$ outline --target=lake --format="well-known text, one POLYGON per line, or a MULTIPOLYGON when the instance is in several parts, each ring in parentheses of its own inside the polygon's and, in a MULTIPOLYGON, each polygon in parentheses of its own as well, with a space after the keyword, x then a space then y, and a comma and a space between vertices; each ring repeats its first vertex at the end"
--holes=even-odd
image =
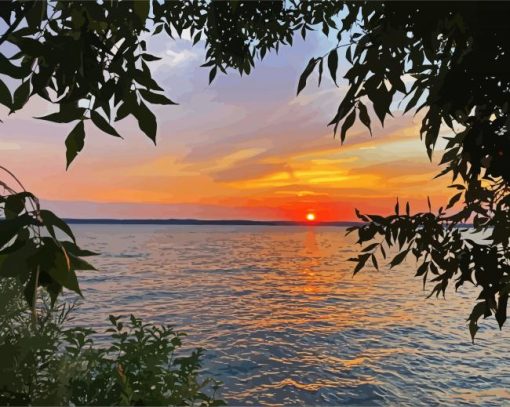
POLYGON ((423 291, 421 279, 414 277, 414 262, 393 269, 371 270, 352 276, 353 263, 347 261, 360 247, 354 245, 354 236, 345 236, 345 227, 120 225, 73 225, 81 247, 103 253, 92 261, 99 271, 80 272, 82 290, 86 299, 76 315, 78 322, 101 329, 105 327, 108 314, 135 314, 151 322, 171 324, 188 333, 186 345, 205 348, 204 371, 225 383, 220 395, 231 405, 340 405, 387 405, 474 404, 497 405, 510 404, 510 325, 500 331, 493 320, 484 321, 473 346, 466 324, 477 290, 448 291, 445 299, 425 299, 429 291, 423 291))

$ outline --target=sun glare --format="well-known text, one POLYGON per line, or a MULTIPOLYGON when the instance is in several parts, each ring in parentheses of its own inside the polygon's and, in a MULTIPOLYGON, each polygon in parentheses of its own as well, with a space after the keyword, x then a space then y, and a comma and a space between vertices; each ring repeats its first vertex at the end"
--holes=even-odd
POLYGON ((315 214, 313 213, 308 213, 306 216, 307 221, 314 221, 316 218, 315 214))

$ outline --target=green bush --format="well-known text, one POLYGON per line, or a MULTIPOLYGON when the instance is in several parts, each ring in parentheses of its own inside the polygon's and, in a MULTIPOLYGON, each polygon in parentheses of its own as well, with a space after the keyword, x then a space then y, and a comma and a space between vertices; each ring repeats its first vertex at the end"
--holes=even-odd
POLYGON ((38 309, 37 327, 33 326, 30 312, 25 305, 21 287, 13 280, 4 280, 0 285, 0 405, 167 405, 197 405, 212 406, 225 404, 214 397, 219 384, 211 379, 199 380, 198 375, 202 351, 198 349, 185 356, 175 357, 182 344, 183 333, 176 332, 169 326, 158 326, 146 324, 132 315, 125 325, 120 317, 109 316, 112 328, 107 330, 111 339, 103 346, 95 344, 93 330, 66 326, 75 305, 62 303, 52 307, 47 297, 38 309))

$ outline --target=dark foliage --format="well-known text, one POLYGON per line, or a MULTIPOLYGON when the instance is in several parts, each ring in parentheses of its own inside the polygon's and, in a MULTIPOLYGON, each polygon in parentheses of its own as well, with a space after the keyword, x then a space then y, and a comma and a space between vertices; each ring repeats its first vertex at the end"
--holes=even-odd
MULTIPOLYGON (((461 277, 459 282, 472 281, 483 288, 469 320, 474 333, 480 316, 495 315, 501 325, 505 322, 508 291, 509 194, 510 167, 506 162, 510 153, 509 125, 510 55, 510 26, 507 21, 510 4, 505 2, 395 2, 227 1, 141 1, 82 2, 52 1, 3 2, 0 15, 7 25, 0 42, 13 44, 19 50, 12 55, 0 54, 0 73, 20 82, 12 96, 6 84, 0 82, 0 102, 13 111, 19 110, 35 94, 57 105, 59 110, 43 119, 74 125, 66 141, 68 166, 84 146, 86 121, 90 121, 105 133, 119 137, 113 123, 129 115, 137 118, 141 131, 155 142, 157 127, 155 117, 146 104, 172 104, 152 77, 149 65, 157 57, 146 52, 146 42, 140 35, 180 35, 188 29, 195 44, 204 39, 206 50, 205 66, 210 70, 210 81, 230 68, 249 75, 257 60, 285 45, 292 45, 295 33, 305 38, 308 31, 318 29, 328 36, 336 36, 338 43, 328 54, 310 59, 298 81, 298 92, 304 88, 311 73, 317 70, 321 81, 325 66, 336 84, 340 51, 351 65, 344 77, 349 86, 330 124, 343 140, 357 118, 371 131, 372 111, 382 124, 400 105, 407 111, 423 114, 421 136, 431 158, 442 128, 452 133, 442 157, 443 175, 451 175, 457 191, 443 212, 368 219, 369 224, 359 228, 361 244, 377 236, 386 236, 388 228, 407 245, 397 260, 403 261, 406 255, 413 252, 428 263, 431 271, 438 270, 442 293, 451 279, 461 277), (476 243, 454 226, 464 222, 473 222, 476 230, 489 236, 485 241, 476 243), (419 234, 430 244, 416 248, 419 234)), ((363 252, 356 269, 362 268, 368 258, 363 252)), ((386 242, 394 246, 395 239, 386 242)))
MULTIPOLYGON (((352 124, 357 112, 361 121, 370 129, 370 118, 367 113, 366 103, 371 104, 376 115, 382 123, 395 107, 396 101, 408 111, 424 111, 420 133, 430 158, 438 139, 440 130, 448 129, 450 134, 440 163, 444 168, 438 176, 450 175, 456 192, 444 209, 411 215, 407 203, 405 215, 400 215, 398 205, 394 216, 357 215, 368 224, 357 228, 360 243, 370 243, 355 260, 357 273, 370 260, 377 269, 375 253, 378 249, 385 258, 384 246, 396 246, 401 250, 390 263, 390 267, 400 263, 409 255, 413 255, 422 263, 417 272, 425 282, 430 274, 435 285, 431 294, 444 294, 449 282, 454 278, 456 289, 468 281, 482 288, 469 319, 470 335, 475 336, 479 318, 494 315, 501 327, 505 323, 510 285, 509 219, 510 197, 509 193, 510 167, 507 162, 510 155, 509 114, 510 69, 510 26, 505 18, 510 10, 509 3, 473 2, 467 3, 443 2, 375 3, 347 3, 341 31, 353 33, 345 56, 352 65, 345 76, 350 86, 331 123, 336 128, 341 125, 341 141, 352 124), (456 227, 471 221, 476 235, 456 227), (383 238, 380 243, 371 243, 377 237, 383 238)), ((336 65, 330 75, 335 79, 336 65)))
POLYGON ((28 305, 33 310, 33 322, 36 323, 35 309, 36 305, 38 288, 43 287, 49 295, 52 303, 54 303, 64 287, 81 295, 77 277, 76 270, 94 270, 93 266, 82 258, 96 254, 90 251, 81 249, 77 244, 73 233, 70 228, 65 222, 50 211, 40 208, 39 201, 33 194, 25 191, 17 192, 6 184, 2 182, 0 186, 4 191, 0 194, 0 215, 3 219, 0 223, 0 281, 15 279, 23 288, 24 297, 28 305))
POLYGON ((31 317, 23 303, 21 288, 14 280, 0 281, 0 405, 181 405, 212 406, 225 404, 213 396, 219 385, 211 379, 199 380, 198 375, 202 352, 199 348, 187 354, 180 350, 184 334, 174 331, 172 327, 147 324, 132 316, 124 325, 121 318, 110 316, 111 326, 106 344, 95 344, 92 330, 68 326, 74 307, 63 303, 53 306, 46 302, 38 309, 39 316, 36 330, 32 326, 31 317))

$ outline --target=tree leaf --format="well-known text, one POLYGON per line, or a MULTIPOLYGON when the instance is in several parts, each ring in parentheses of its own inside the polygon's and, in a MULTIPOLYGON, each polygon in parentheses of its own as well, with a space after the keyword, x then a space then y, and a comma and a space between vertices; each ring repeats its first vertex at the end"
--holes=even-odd
POLYGON ((298 83, 297 94, 298 94, 303 90, 306 85, 307 80, 309 76, 313 71, 319 59, 313 58, 311 58, 308 63, 305 69, 301 75, 298 83))
POLYGON ((96 270, 96 268, 85 260, 73 255, 69 255, 70 260, 72 268, 76 270, 96 270))
POLYGON ((13 194, 8 196, 5 200, 4 210, 4 214, 6 219, 11 219, 17 217, 25 208, 25 196, 22 194, 13 194))
POLYGON ((341 133, 340 135, 342 144, 344 142, 347 130, 354 124, 356 115, 356 111, 353 109, 349 115, 346 118, 341 128, 341 133))
POLYGON ((479 328, 477 322, 478 321, 470 320, 469 323, 469 329, 472 340, 473 345, 474 344, 474 340, 477 332, 479 328))
POLYGON ((507 309, 509 293, 501 293, 500 291, 497 309, 495 315, 495 317, 497 321, 500 328, 501 329, 505 322, 507 318, 507 309))
POLYGON ((460 199, 463 193, 461 192, 459 192, 451 198, 446 208, 447 209, 449 209, 453 207, 460 199))
POLYGON ((346 58, 348 62, 352 64, 353 63, 352 58, 352 47, 350 46, 348 46, 346 52, 346 58))
POLYGON ((123 119, 134 112, 138 107, 136 96, 134 94, 130 93, 124 99, 122 103, 118 109, 117 109, 115 121, 119 121, 123 119))
POLYGON ((13 103, 11 109, 11 113, 20 109, 25 105, 29 98, 30 92, 30 80, 26 80, 15 90, 14 94, 13 103))
POLYGON ((415 277, 421 276, 425 274, 428 268, 429 264, 429 262, 424 262, 419 266, 415 275, 415 277))
POLYGON ((478 332, 478 321, 481 316, 486 314, 487 310, 487 305, 485 301, 481 301, 476 304, 473 308, 471 313, 468 319, 470 323, 469 324, 469 328, 471 336, 473 342, 474 344, 474 340, 477 330, 478 332))
POLYGON ((390 264, 390 268, 392 268, 400 264, 406 257, 409 251, 409 249, 408 249, 401 252, 394 257, 390 264))
POLYGON ((218 67, 214 66, 209 73, 209 85, 211 84, 216 76, 217 72, 217 68, 218 67))
POLYGON ((200 41, 202 33, 202 31, 200 31, 196 34, 195 35, 193 39, 193 45, 195 45, 200 41))
POLYGON ((371 254, 369 253, 365 254, 363 254, 358 257, 358 259, 356 259, 358 262, 354 270, 353 275, 356 275, 365 265, 368 259, 370 258, 371 254))
POLYGON ((319 71, 318 69, 319 75, 318 82, 318 86, 320 86, 322 78, 323 70, 323 58, 320 58, 319 67, 319 71))
POLYGON ((379 248, 380 248, 381 253, 384 259, 386 259, 386 253, 384 249, 383 244, 381 244, 379 248))
POLYGON ((52 212, 48 210, 40 210, 40 215, 43 222, 45 226, 48 230, 54 239, 57 239, 55 232, 53 227, 56 227, 61 230, 65 233, 72 238, 73 242, 77 242, 76 241, 75 237, 71 229, 67 224, 67 223, 57 216, 52 212))
POLYGON ((418 101, 421 96, 422 92, 418 90, 416 90, 413 96, 409 101, 406 106, 404 113, 406 113, 414 107, 415 107, 418 101))
POLYGON ((34 117, 37 119, 49 121, 59 123, 68 123, 73 121, 82 119, 84 114, 85 110, 84 108, 78 108, 74 109, 67 109, 63 111, 56 112, 45 116, 39 117, 34 117))
POLYGON ((10 92, 8 88, 2 80, 0 80, 0 103, 5 106, 9 108, 12 108, 12 97, 10 92))
POLYGON ((139 107, 133 113, 137 119, 140 128, 155 144, 156 142, 157 124, 155 116, 141 100, 139 107))
POLYGON ((335 84, 338 86, 337 83, 336 75, 338 67, 338 51, 335 49, 328 54, 328 58, 327 62, 329 71, 332 78, 335 84))
POLYGON ((156 27, 153 32, 152 34, 153 36, 158 34, 162 32, 164 24, 161 24, 157 26, 156 27))
POLYGON ((12 219, 6 219, 0 221, 0 249, 4 246, 12 239, 26 226, 36 224, 36 220, 26 213, 20 216, 12 219))
POLYGON ((112 135, 116 137, 122 138, 118 132, 111 126, 105 118, 95 111, 91 111, 91 118, 93 123, 100 129, 106 133, 112 135))
POLYGON ((361 121, 369 130, 371 136, 372 136, 371 127, 371 120, 368 114, 366 106, 363 103, 359 102, 357 106, 359 111, 359 117, 361 121))
POLYGON ((100 254, 87 250, 82 249, 75 244, 75 243, 68 241, 62 241, 60 242, 67 252, 71 255, 84 257, 89 256, 95 256, 100 254))
POLYGON ((363 252, 370 252, 374 250, 379 244, 380 243, 374 243, 372 244, 371 244, 366 247, 361 251, 363 252))
POLYGON ((81 295, 81 293, 76 275, 74 270, 71 266, 70 260, 64 249, 60 247, 50 238, 42 238, 43 244, 42 248, 38 252, 34 259, 40 266, 42 272, 46 273, 55 281, 59 284, 81 295))
POLYGON ((146 61, 150 62, 160 60, 163 58, 159 57, 158 57, 154 55, 146 53, 142 53, 140 57, 146 61))
POLYGON ((164 91, 163 90, 153 78, 152 78, 150 70, 147 68, 146 70, 142 70, 138 69, 135 70, 134 77, 135 81, 141 85, 146 87, 146 88, 160 91, 164 91))
POLYGON ((147 90, 142 89, 141 88, 140 93, 142 95, 143 99, 152 104, 171 105, 176 105, 178 104, 174 102, 165 96, 166 95, 154 93, 147 90))
POLYGON ((379 271, 378 263, 375 255, 373 254, 372 253, 371 257, 374 268, 378 271, 379 271))
POLYGON ((83 149, 84 145, 85 134, 84 127, 84 121, 80 121, 73 129, 69 134, 65 140, 66 150, 66 158, 67 162, 66 169, 68 169, 71 163, 76 157, 81 150, 83 149))

